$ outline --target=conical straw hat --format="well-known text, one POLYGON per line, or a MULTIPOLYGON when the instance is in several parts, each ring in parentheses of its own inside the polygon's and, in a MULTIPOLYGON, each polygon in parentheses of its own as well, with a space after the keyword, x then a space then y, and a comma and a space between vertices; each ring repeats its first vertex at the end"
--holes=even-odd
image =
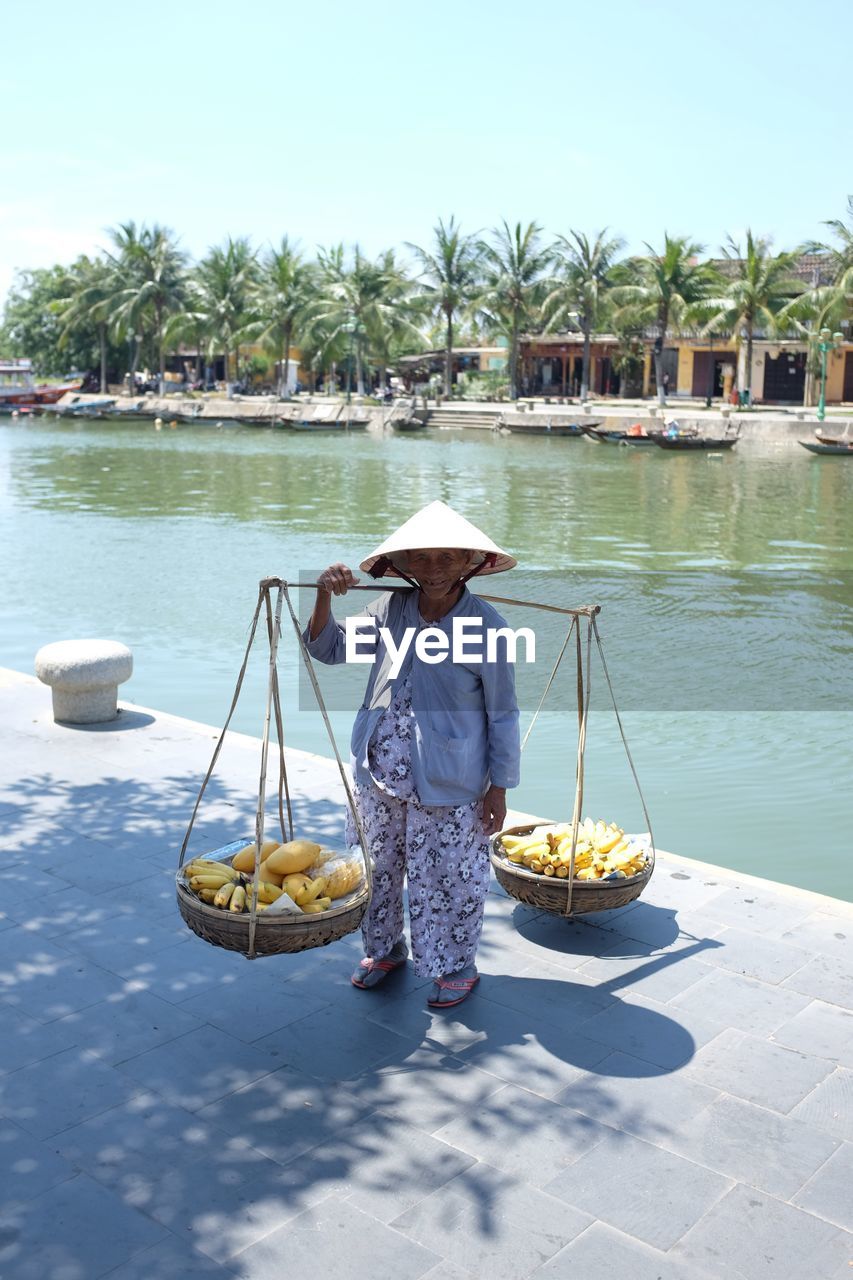
POLYGON ((430 548, 457 548, 482 553, 484 561, 475 572, 481 574, 503 572, 516 566, 517 560, 502 550, 479 529, 444 503, 437 500, 424 507, 396 530, 369 556, 360 565, 361 570, 375 577, 388 576, 399 576, 390 562, 395 554, 405 551, 430 548))

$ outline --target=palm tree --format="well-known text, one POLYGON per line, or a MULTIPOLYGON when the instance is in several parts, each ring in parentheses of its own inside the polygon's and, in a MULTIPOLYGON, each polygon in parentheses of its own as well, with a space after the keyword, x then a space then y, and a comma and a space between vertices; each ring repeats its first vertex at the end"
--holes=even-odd
POLYGON ((116 291, 115 269, 108 259, 81 256, 69 270, 69 293, 64 302, 55 304, 62 323, 62 331, 59 342, 61 347, 65 346, 72 334, 95 328, 98 340, 100 371, 100 393, 105 394, 107 390, 107 339, 116 291))
POLYGON ((277 249, 272 248, 263 259, 257 280, 252 289, 252 303, 258 318, 246 328, 246 336, 253 336, 271 351, 279 365, 278 396, 283 397, 287 390, 290 352, 295 331, 306 316, 317 291, 317 272, 312 265, 305 262, 296 248, 285 235, 277 249))
POLYGON ((195 310, 195 324, 205 336, 208 360, 219 350, 225 354, 227 367, 233 355, 233 379, 228 377, 229 371, 226 366, 226 381, 230 384, 239 378, 239 348, 248 325, 254 318, 251 305, 258 274, 256 253, 245 236, 235 239, 229 237, 224 246, 213 246, 198 265, 194 274, 195 310))
POLYGON ((419 323, 423 314, 423 306, 414 293, 413 283, 396 261, 393 249, 382 253, 376 263, 375 296, 367 311, 366 322, 370 349, 379 364, 379 389, 384 398, 388 367, 395 357, 423 349, 424 341, 419 323))
POLYGON ((630 260, 618 274, 628 282, 614 288, 612 297, 619 306, 616 316, 617 325, 622 315, 641 316, 645 324, 655 326, 656 334, 653 348, 657 396, 661 407, 666 403, 663 369, 663 349, 670 327, 687 323, 709 293, 717 278, 712 264, 697 261, 704 247, 684 237, 671 237, 665 232, 663 253, 657 254, 648 243, 649 256, 630 260))
POLYGON ((583 233, 571 229, 570 238, 559 236, 555 249, 555 257, 560 269, 560 277, 543 303, 543 313, 551 329, 565 327, 567 320, 575 320, 583 335, 581 400, 588 399, 591 337, 599 325, 606 293, 613 285, 612 273, 616 256, 625 245, 621 238, 607 239, 607 227, 592 240, 583 233))
POLYGON ((738 344, 746 336, 746 386, 739 389, 746 393, 747 404, 751 402, 753 341, 756 327, 769 335, 777 333, 780 318, 792 300, 804 292, 804 285, 792 274, 800 252, 770 253, 771 242, 768 238, 756 237, 747 229, 745 252, 730 235, 722 251, 725 259, 721 266, 724 283, 723 293, 705 327, 707 333, 722 328, 734 334, 738 344))
POLYGON ((447 225, 440 218, 433 230, 433 246, 431 251, 412 244, 407 244, 418 260, 424 280, 423 287, 435 313, 444 319, 446 332, 445 353, 445 395, 450 399, 452 392, 452 357, 454 330, 454 317, 471 299, 475 292, 480 262, 476 237, 462 234, 460 227, 452 215, 447 225))
POLYGON ((114 297, 113 320, 119 332, 132 333, 136 329, 151 324, 158 353, 160 394, 164 394, 165 374, 165 353, 164 330, 168 316, 181 310, 184 304, 186 280, 186 254, 179 249, 172 231, 156 224, 149 228, 143 224, 139 229, 132 221, 111 230, 110 234, 116 253, 109 256, 114 267, 117 289, 114 297))
POLYGON ((847 215, 850 225, 839 219, 829 220, 824 224, 831 228, 840 242, 839 246, 819 246, 826 249, 832 257, 835 269, 834 275, 837 282, 847 273, 853 272, 853 195, 848 196, 847 215))
POLYGON ((545 273, 552 261, 552 250, 541 245, 542 227, 531 221, 524 229, 519 222, 512 229, 504 219, 501 226, 493 229, 491 242, 480 241, 478 246, 483 262, 483 276, 482 289, 477 300, 477 307, 491 327, 508 333, 510 340, 509 371, 511 400, 518 399, 518 373, 519 343, 521 332, 538 320, 538 312, 546 290, 545 273))
MULTIPOLYGON (((374 262, 365 257, 357 244, 349 267, 343 245, 319 251, 319 262, 322 280, 318 302, 310 308, 309 335, 315 342, 319 331, 325 335, 325 344, 340 351, 345 344, 355 362, 357 395, 365 395, 365 374, 372 352, 379 357, 380 371, 384 370, 392 334, 407 334, 413 343, 417 343, 420 335, 408 313, 411 286, 395 262, 393 253, 385 252, 374 262)), ((384 386, 384 372, 380 372, 380 379, 384 386)))
MULTIPOLYGON (((821 267, 818 279, 808 291, 802 295, 802 303, 808 313, 806 319, 811 320, 815 331, 823 327, 834 329, 848 326, 853 313, 853 195, 848 200, 847 215, 850 225, 840 219, 829 220, 824 224, 832 229, 838 242, 834 245, 815 241, 806 246, 806 252, 824 255, 825 260, 821 267)), ((796 320, 802 320, 802 307, 795 301, 790 310, 796 320)), ((803 327, 810 328, 807 322, 803 327)))

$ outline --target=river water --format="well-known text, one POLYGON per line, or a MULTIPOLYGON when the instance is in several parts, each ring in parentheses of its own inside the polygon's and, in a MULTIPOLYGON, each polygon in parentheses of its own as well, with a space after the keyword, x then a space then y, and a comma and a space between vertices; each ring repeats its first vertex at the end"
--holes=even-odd
MULTIPOLYGON (((134 650, 135 672, 121 694, 127 700, 217 725, 224 722, 262 575, 306 580, 333 559, 354 565, 418 508, 438 497, 465 514, 519 559, 520 569, 476 583, 482 592, 565 605, 601 603, 600 627, 607 663, 660 848, 853 900, 853 463, 809 456, 795 445, 744 445, 717 457, 609 447, 563 439, 503 437, 479 431, 337 436, 242 428, 42 421, 0 425, 0 585, 4 602, 0 664, 31 672, 35 650, 47 641, 95 635, 122 639, 134 650)), ((524 753, 521 785, 510 797, 517 808, 561 818, 571 815, 577 725, 574 663, 565 662, 524 753)), ((595 654, 584 811, 642 831, 642 813, 595 654)), ((518 668, 523 725, 529 722, 566 631, 560 616, 506 605, 507 623, 534 628, 537 661, 518 668)), ((285 634, 281 666, 288 744, 331 754, 320 717, 305 687, 292 631, 285 634)), ((345 750, 364 672, 321 669, 338 741, 345 750)), ((234 727, 261 734, 265 677, 260 651, 250 668, 234 727)), ((372 597, 350 595, 353 611, 372 597)), ((303 620, 311 610, 307 597, 298 603, 303 620)))

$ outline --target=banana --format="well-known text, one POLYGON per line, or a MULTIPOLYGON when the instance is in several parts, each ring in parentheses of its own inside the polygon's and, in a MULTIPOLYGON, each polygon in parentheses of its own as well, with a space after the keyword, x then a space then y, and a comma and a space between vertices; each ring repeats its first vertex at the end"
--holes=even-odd
POLYGON ((303 873, 299 873, 289 875, 283 880, 282 885, 283 890, 295 901, 297 893, 307 885, 311 883, 310 878, 303 873))
POLYGON ((212 904, 215 902, 215 898, 218 891, 213 889, 203 889, 197 891, 199 897, 208 904, 212 904))
POLYGON ((228 883, 232 883, 230 877, 223 877, 218 875, 206 874, 191 877, 190 884, 193 889, 198 889, 207 888, 218 889, 228 883))
POLYGON ((237 886, 234 881, 229 881, 220 888, 216 893, 214 899, 214 905, 218 907, 223 908, 227 906, 234 891, 237 886))
POLYGON ((533 859, 541 859, 541 854, 550 852, 546 842, 538 842, 538 843, 525 847, 522 853, 523 861, 526 863, 533 859))
POLYGON ((624 833, 618 828, 605 834, 603 838, 597 841, 597 852, 602 855, 610 853, 619 845, 623 838, 624 833))
POLYGON ((325 877, 319 876, 314 880, 309 882, 298 894, 296 900, 297 904, 304 909, 305 907, 321 897, 325 889, 326 882, 325 877))
POLYGON ((246 891, 244 886, 238 885, 232 894, 229 904, 229 910, 236 913, 242 912, 246 906, 246 891))
MULTIPOLYGON (((282 896, 283 889, 273 884, 261 881, 258 887, 258 897, 259 903, 267 905, 275 901, 278 897, 282 896)), ((253 896, 253 884, 246 885, 247 894, 247 898, 253 896)))
POLYGON ((239 873, 227 864, 221 862, 201 859, 195 859, 184 869, 189 874, 222 874, 226 875, 230 878, 236 880, 239 873))
POLYGON ((331 905, 332 899, 328 897, 321 897, 307 904, 303 908, 303 913, 312 914, 320 913, 328 909, 331 905))
POLYGON ((262 861, 260 866, 259 873, 260 879, 266 883, 270 883, 281 888, 282 880, 282 876, 274 872, 270 869, 267 861, 262 861))

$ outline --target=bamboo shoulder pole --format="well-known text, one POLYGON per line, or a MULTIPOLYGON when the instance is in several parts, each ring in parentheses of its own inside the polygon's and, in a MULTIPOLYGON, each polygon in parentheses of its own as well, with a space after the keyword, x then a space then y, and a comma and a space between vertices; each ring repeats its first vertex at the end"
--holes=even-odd
MULTIPOLYGON (((573 617, 595 617, 601 610, 601 605, 587 605, 572 609, 537 601, 530 601, 490 595, 481 595, 477 597, 490 602, 543 610, 573 617)), ((288 590, 300 589, 315 590, 320 586, 317 582, 291 582, 277 578, 262 579, 259 587, 274 589, 281 587, 288 590)), ((384 585, 378 581, 368 584, 362 583, 349 587, 348 591, 369 591, 373 593, 381 593, 385 591, 411 591, 411 586, 394 585, 384 585)))

